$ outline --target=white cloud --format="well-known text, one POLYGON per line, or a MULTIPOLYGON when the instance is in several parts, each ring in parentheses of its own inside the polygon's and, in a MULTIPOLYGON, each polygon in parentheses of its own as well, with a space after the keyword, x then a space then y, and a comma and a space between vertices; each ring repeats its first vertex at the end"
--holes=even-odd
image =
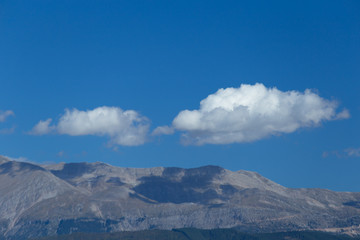
POLYGON ((119 108, 103 106, 104 107, 99 107, 92 110, 82 111, 75 109, 70 110, 66 109, 64 114, 60 118, 57 125, 50 126, 51 120, 41 121, 32 129, 31 133, 40 135, 49 133, 53 131, 59 134, 64 134, 74 136, 89 135, 106 136, 110 138, 110 143, 114 144, 130 146, 140 145, 145 143, 149 128, 149 120, 138 113, 136 111, 130 110, 125 111, 119 108))
POLYGON ((336 112, 338 106, 337 102, 324 99, 319 96, 310 90, 307 90, 303 93, 296 91, 291 91, 283 92, 275 88, 267 88, 262 84, 258 84, 252 85, 243 84, 238 88, 232 88, 220 89, 215 93, 210 95, 200 102, 200 109, 196 110, 185 110, 180 112, 173 121, 172 126, 177 130, 184 132, 182 141, 186 144, 221 144, 251 142, 273 135, 278 135, 282 133, 291 133, 302 127, 311 127, 319 125, 323 121, 325 121, 348 118, 350 113, 346 110, 339 113, 336 112))
POLYGON ((336 120, 345 119, 350 118, 350 114, 348 110, 346 109, 344 109, 344 110, 337 114, 335 118, 333 119, 336 120))
POLYGON ((160 126, 156 128, 155 128, 152 133, 153 136, 164 135, 170 135, 174 133, 174 129, 172 127, 166 126, 160 126))
POLYGON ((9 110, 5 111, 0 111, 0 122, 4 122, 5 121, 7 117, 12 116, 14 116, 15 115, 13 111, 9 110))
POLYGON ((39 121, 39 123, 33 127, 33 128, 29 133, 33 135, 43 135, 48 134, 54 130, 55 130, 55 127, 50 125, 52 121, 52 119, 50 118, 44 121, 39 121))

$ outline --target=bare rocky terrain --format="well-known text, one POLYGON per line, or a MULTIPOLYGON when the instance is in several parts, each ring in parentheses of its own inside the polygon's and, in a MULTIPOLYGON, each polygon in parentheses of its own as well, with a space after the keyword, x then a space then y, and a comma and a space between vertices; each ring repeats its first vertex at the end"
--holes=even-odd
POLYGON ((321 189, 294 189, 286 188, 267 179, 256 173, 242 170, 234 172, 215 166, 207 166, 191 169, 157 167, 140 169, 115 167, 104 163, 62 163, 54 165, 41 165, 25 162, 17 162, 0 156, 0 233, 3 239, 26 239, 34 237, 82 232, 110 232, 152 229, 195 228, 205 229, 220 228, 235 228, 247 232, 273 232, 303 230, 316 230, 354 234, 360 233, 360 193, 338 192, 321 189))

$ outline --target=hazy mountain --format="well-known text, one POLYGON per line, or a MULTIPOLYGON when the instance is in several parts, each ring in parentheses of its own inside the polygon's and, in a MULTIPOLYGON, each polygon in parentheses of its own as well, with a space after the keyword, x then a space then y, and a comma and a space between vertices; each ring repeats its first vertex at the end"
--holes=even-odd
POLYGON ((323 230, 337 232, 360 233, 360 193, 338 192, 320 189, 289 189, 275 183, 254 172, 242 171, 233 172, 216 166, 206 166, 192 169, 168 168, 163 167, 140 169, 115 167, 102 163, 77 163, 49 165, 39 165, 31 163, 12 161, 4 157, 0 157, 0 233, 8 239, 25 239, 32 237, 80 232, 111 232, 127 230, 168 229, 190 227, 206 229, 235 227, 242 231, 253 232, 272 232, 296 230, 323 230))

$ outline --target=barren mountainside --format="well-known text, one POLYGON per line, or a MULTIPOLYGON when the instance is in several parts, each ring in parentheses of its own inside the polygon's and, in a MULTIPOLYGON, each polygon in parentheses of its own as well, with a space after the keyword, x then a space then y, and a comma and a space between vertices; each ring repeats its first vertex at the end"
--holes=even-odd
POLYGON ((115 167, 104 163, 77 163, 46 165, 12 161, 4 157, 0 157, 0 234, 7 239, 20 239, 77 232, 110 232, 155 229, 192 228, 210 229, 215 228, 236 228, 242 231, 253 232, 274 232, 296 230, 308 230, 341 231, 351 233, 359 233, 360 215, 360 193, 338 192, 320 189, 289 189, 273 182, 254 172, 242 171, 233 172, 216 166, 207 166, 191 169, 157 167, 140 169, 115 167))

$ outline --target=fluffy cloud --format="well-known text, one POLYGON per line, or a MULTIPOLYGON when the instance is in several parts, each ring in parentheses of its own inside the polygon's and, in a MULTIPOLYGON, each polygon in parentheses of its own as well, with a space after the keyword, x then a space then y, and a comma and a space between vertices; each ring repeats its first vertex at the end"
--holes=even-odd
POLYGON ((10 110, 6 110, 8 111, 0 111, 0 122, 4 122, 5 121, 7 117, 12 116, 14 116, 14 112, 10 110))
POLYGON ((136 111, 130 110, 125 111, 116 107, 109 107, 103 106, 92 110, 82 111, 75 109, 70 110, 66 109, 64 114, 60 118, 56 125, 50 125, 52 120, 51 118, 44 121, 41 121, 32 129, 31 134, 40 135, 47 134, 53 132, 59 134, 64 134, 74 136, 90 135, 105 136, 109 136, 111 144, 115 144, 129 146, 134 146, 143 144, 146 140, 147 135, 149 128, 149 120, 138 113, 136 111))
POLYGON ((220 89, 215 93, 210 95, 200 102, 200 109, 196 110, 185 110, 180 112, 173 121, 172 125, 176 130, 183 131, 183 142, 186 144, 193 144, 200 145, 209 143, 212 144, 221 144, 251 142, 273 135, 278 135, 284 133, 291 133, 302 127, 311 127, 319 125, 323 121, 325 121, 348 118, 349 114, 347 110, 337 113, 338 102, 327 100, 322 98, 310 90, 307 90, 303 93, 296 91, 291 91, 283 92, 275 88, 266 88, 263 84, 259 84, 249 85, 244 84, 237 88, 232 88, 220 89))

